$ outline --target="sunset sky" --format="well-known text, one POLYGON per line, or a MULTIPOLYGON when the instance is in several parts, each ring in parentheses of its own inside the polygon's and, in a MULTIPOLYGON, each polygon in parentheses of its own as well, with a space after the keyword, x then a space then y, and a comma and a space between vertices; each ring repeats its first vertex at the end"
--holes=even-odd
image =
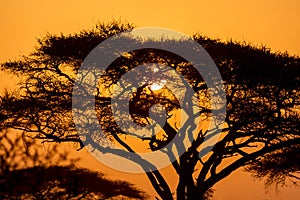
MULTIPOLYGON (((294 55, 300 55, 300 0, 262 0, 244 1, 238 0, 214 1, 192 0, 194 1, 162 0, 140 1, 134 0, 111 0, 103 1, 97 0, 89 1, 59 0, 46 1, 30 0, 25 1, 7 0, 1 0, 0 5, 0 63, 30 53, 36 44, 36 39, 44 36, 47 32, 57 34, 63 33, 67 34, 77 32, 83 29, 92 28, 97 21, 105 22, 116 19, 133 23, 138 27, 151 26, 173 29, 188 35, 198 32, 211 37, 226 40, 230 38, 239 41, 246 41, 255 45, 265 45, 275 51, 286 51, 294 55)), ((248 200, 252 199, 261 200, 273 200, 297 199, 300 195, 300 190, 293 188, 283 188, 277 196, 264 194, 264 188, 263 183, 258 181, 254 182, 250 176, 239 171, 223 181, 216 186, 216 200, 248 200)), ((103 170, 113 177, 123 178, 143 188, 149 192, 153 192, 144 175, 116 174, 100 164, 96 167, 95 160, 90 159, 91 165, 99 170, 103 170)), ((0 73, 1 79, 0 90, 13 84, 0 73)))

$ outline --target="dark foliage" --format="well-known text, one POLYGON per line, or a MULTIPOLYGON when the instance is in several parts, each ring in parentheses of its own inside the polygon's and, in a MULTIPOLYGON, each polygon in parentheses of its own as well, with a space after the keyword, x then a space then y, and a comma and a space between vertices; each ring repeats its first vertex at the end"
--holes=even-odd
MULTIPOLYGON (((280 53, 273 53, 265 47, 258 48, 250 45, 231 41, 225 42, 197 35, 193 38, 207 50, 217 65, 223 78, 227 96, 227 115, 225 120, 226 124, 221 130, 223 135, 205 159, 199 159, 198 155, 207 131, 201 130, 195 134, 195 139, 180 159, 172 163, 178 175, 179 181, 176 193, 178 199, 204 199, 210 196, 213 186, 239 168, 244 167, 259 177, 268 177, 268 183, 283 183, 286 178, 298 179, 299 167, 299 162, 289 162, 299 158, 297 154, 299 147, 299 115, 300 95, 299 91, 300 69, 300 58, 280 53), (278 165, 272 165, 278 161, 278 165)), ((105 24, 100 24, 95 29, 72 35, 65 36, 48 35, 39 41, 39 45, 33 54, 21 60, 8 62, 1 65, 2 69, 17 74, 24 74, 26 80, 21 84, 19 95, 2 98, 1 105, 1 129, 12 128, 23 130, 27 136, 50 142, 75 142, 82 146, 72 120, 71 105, 72 88, 78 68, 85 57, 98 43, 115 34, 134 27, 129 24, 122 25, 116 22, 105 24)), ((142 64, 154 62, 170 66, 184 76, 197 94, 200 114, 209 118, 210 109, 206 86, 201 77, 186 60, 169 52, 153 49, 141 49, 122 56, 110 65, 100 82, 107 90, 112 85, 116 84, 121 76, 135 67, 142 64)), ((148 85, 144 85, 134 93, 131 103, 131 115, 135 122, 142 125, 148 125, 148 111, 152 104, 159 103, 165 107, 168 117, 172 117, 172 111, 187 109, 178 107, 177 99, 172 97, 171 92, 167 95, 146 92, 148 85)), ((96 99, 99 121, 108 138, 122 146, 127 152, 135 152, 134 148, 128 145, 122 136, 127 135, 120 130, 114 121, 110 105, 111 96, 98 92, 96 99)), ((167 121, 164 130, 163 139, 157 136, 137 138, 152 150, 156 150, 170 141, 178 132, 177 126, 167 121)), ((166 181, 159 171, 154 170, 146 173, 159 196, 163 199, 172 199, 173 197, 166 181)), ((185 126, 186 133, 193 126, 185 126)), ((134 44, 142 41, 131 39, 134 44)), ((166 43, 175 41, 165 40, 166 43)))
POLYGON ((21 169, 12 171, 6 175, 4 180, 1 181, 0 195, 1 199, 112 199, 113 197, 123 199, 145 199, 146 195, 131 184, 124 181, 115 181, 105 178, 104 175, 98 172, 93 172, 87 169, 75 168, 71 166, 54 166, 48 167, 36 166, 36 167, 21 169))

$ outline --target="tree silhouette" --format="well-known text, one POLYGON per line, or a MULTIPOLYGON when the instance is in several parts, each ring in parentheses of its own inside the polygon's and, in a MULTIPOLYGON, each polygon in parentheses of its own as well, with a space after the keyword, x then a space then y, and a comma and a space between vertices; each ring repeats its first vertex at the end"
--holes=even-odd
MULTIPOLYGON (((121 146, 123 152, 137 153, 135 147, 127 140, 125 136, 135 137, 137 142, 143 145, 146 151, 152 152, 166 146, 176 136, 182 139, 184 134, 189 135, 190 143, 183 155, 172 163, 179 179, 176 194, 176 199, 207 199, 211 197, 213 186, 237 169, 244 167, 258 177, 268 177, 268 183, 284 183, 286 178, 291 178, 295 181, 299 180, 299 162, 297 162, 299 147, 299 80, 300 75, 299 66, 300 58, 280 53, 273 53, 268 49, 264 47, 257 48, 250 45, 231 41, 223 42, 204 37, 196 34, 192 38, 206 49, 215 62, 222 76, 226 91, 227 99, 225 123, 216 128, 222 133, 218 141, 210 152, 206 152, 201 146, 211 130, 202 127, 200 130, 190 122, 196 119, 196 116, 188 116, 187 123, 182 124, 180 129, 174 121, 174 114, 179 110, 186 111, 196 105, 202 121, 209 120, 211 111, 210 98, 205 82, 201 76, 187 60, 173 53, 157 49, 141 49, 128 52, 111 63, 99 81, 98 92, 95 96, 98 121, 105 136, 96 141, 100 143, 91 142, 87 136, 86 142, 96 149, 103 149, 103 139, 105 138, 121 146), (149 110, 153 104, 160 104, 165 108, 167 120, 161 127, 164 132, 160 135, 134 135, 121 130, 116 121, 125 118, 122 114, 114 115, 111 104, 113 92, 110 92, 111 87, 119 84, 119 88, 125 92, 129 92, 121 84, 127 84, 126 78, 119 82, 124 74, 137 67, 150 63, 157 63, 169 66, 182 75, 195 92, 196 102, 180 107, 178 98, 167 87, 157 91, 153 91, 149 82, 143 85, 133 92, 129 104, 130 114, 135 123, 144 126, 155 123, 159 124, 160 116, 154 116, 154 122, 150 120, 149 110), (208 153, 204 158, 198 157, 202 153, 208 153)), ((26 80, 21 84, 19 96, 11 96, 9 101, 2 101, 1 105, 3 122, 1 126, 24 130, 24 135, 50 142, 74 142, 79 144, 79 149, 83 147, 83 143, 79 138, 80 132, 76 132, 72 116, 72 90, 76 75, 83 60, 96 45, 113 35, 133 28, 132 24, 121 24, 117 22, 113 22, 106 24, 98 24, 94 29, 71 35, 49 35, 37 41, 39 45, 34 52, 21 60, 5 62, 1 67, 13 73, 26 76, 26 80)), ((151 183, 159 196, 163 199, 174 199, 173 194, 160 171, 137 156, 134 160, 144 169, 151 183)), ((165 76, 157 74, 156 81, 171 80, 175 89, 179 87, 173 76, 165 76)), ((143 42, 155 43, 156 41, 142 41, 138 39, 128 37, 128 44, 135 44, 143 42)), ((164 44, 179 43, 181 41, 164 40, 164 44)), ((89 94, 81 94, 85 98, 95 98, 89 94)), ((173 145, 179 149, 183 144, 179 142, 173 145)), ((187 92, 180 95, 189 97, 187 92)), ((168 151, 169 157, 174 156, 168 151)))
POLYGON ((147 196, 141 191, 137 189, 131 184, 125 181, 114 181, 105 178, 103 174, 85 169, 77 168, 70 166, 53 166, 49 167, 37 166, 35 167, 16 170, 9 173, 1 184, 2 185, 0 193, 1 199, 118 199, 145 199, 147 196))
POLYGON ((138 189, 132 184, 125 181, 115 180, 110 180, 101 173, 82 168, 75 168, 77 159, 70 159, 67 153, 57 148, 57 145, 51 145, 46 155, 40 150, 41 145, 36 144, 36 141, 29 138, 24 138, 23 134, 19 132, 8 130, 0 132, 0 198, 3 199, 146 199, 147 195, 142 191, 138 189))
POLYGON ((275 185, 276 189, 280 186, 283 186, 287 184, 287 178, 293 185, 298 185, 300 180, 299 173, 299 163, 298 165, 299 157, 299 145, 294 145, 290 147, 284 147, 281 149, 274 152, 269 153, 265 155, 261 158, 260 162, 253 163, 252 165, 246 167, 246 169, 252 173, 254 177, 259 179, 266 178, 265 184, 268 189, 273 185, 275 185))

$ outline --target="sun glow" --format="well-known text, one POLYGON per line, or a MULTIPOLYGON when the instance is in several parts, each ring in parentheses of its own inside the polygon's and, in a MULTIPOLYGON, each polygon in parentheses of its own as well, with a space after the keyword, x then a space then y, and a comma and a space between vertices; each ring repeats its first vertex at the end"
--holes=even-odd
POLYGON ((159 82, 155 82, 151 84, 150 85, 150 90, 155 91, 162 89, 166 83, 166 80, 160 80, 159 82))

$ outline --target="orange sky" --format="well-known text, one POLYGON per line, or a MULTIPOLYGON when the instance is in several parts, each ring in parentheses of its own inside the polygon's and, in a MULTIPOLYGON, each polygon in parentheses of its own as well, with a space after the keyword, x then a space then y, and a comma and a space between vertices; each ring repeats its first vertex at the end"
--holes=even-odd
MULTIPOLYGON (((241 41, 245 40, 256 45, 264 44, 276 51, 287 51, 293 54, 300 55, 300 0, 281 1, 277 0, 264 0, 242 1, 238 0, 214 1, 192 0, 194 1, 162 0, 143 1, 131 0, 81 1, 67 0, 63 1, 55 0, 46 2, 35 0, 20 1, 12 0, 1 0, 0 5, 0 62, 26 54, 33 50, 37 36, 41 37, 48 33, 72 33, 83 29, 92 27, 99 20, 105 22, 113 18, 125 20, 134 23, 138 26, 152 26, 168 28, 190 35, 198 31, 206 35, 223 39, 231 38, 241 41)), ((300 196, 300 190, 289 188, 282 189, 278 196, 269 196, 264 194, 263 184, 259 182, 253 182, 248 176, 238 172, 217 185, 216 200, 246 200, 250 199, 263 200, 272 199, 276 200, 295 199, 300 196)), ((118 177, 126 179, 144 187, 147 182, 144 176, 123 174, 119 173, 118 177)), ((0 90, 11 85, 0 72, 0 90)), ((105 168, 106 172, 112 176, 115 172, 105 168)), ((99 168, 104 167, 99 164, 99 168)))
POLYGON ((63 1, 55 0, 46 2, 35 0, 20 1, 12 0, 4 0, 0 2, 0 50, 1 54, 0 61, 3 61, 31 51, 34 46, 35 38, 45 35, 46 32, 55 33, 71 33, 86 28, 92 27, 98 20, 105 21, 115 18, 120 18, 134 23, 138 26, 156 26, 174 29, 181 32, 189 35, 198 31, 207 35, 224 39, 231 38, 239 40, 246 40, 255 44, 265 44, 275 50, 283 51, 288 50, 290 53, 299 55, 300 51, 300 1, 298 0, 258 0, 246 1, 232 0, 210 1, 196 0, 192 1, 166 0, 161 0, 143 1, 139 0, 84 1, 65 0, 63 1))

